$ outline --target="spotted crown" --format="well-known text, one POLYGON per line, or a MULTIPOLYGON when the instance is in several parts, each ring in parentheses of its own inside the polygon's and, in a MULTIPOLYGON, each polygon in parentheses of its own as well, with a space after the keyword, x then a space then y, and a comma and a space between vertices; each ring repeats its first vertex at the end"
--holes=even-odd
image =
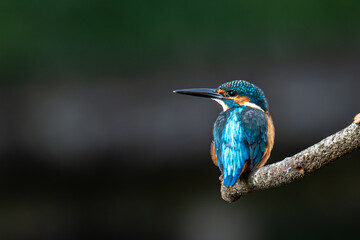
POLYGON ((268 111, 268 104, 266 100, 265 96, 262 90, 253 84, 243 80, 232 80, 234 81, 227 82, 219 86, 217 89, 225 90, 226 91, 235 90, 239 95, 243 96, 247 96, 250 98, 250 102, 256 104, 260 107, 265 111, 268 111))

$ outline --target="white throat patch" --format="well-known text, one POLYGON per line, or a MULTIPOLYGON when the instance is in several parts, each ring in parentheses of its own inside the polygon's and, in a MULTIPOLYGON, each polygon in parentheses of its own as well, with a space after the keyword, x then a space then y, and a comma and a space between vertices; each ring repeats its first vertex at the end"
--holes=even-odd
POLYGON ((225 111, 229 109, 229 108, 222 100, 214 98, 211 99, 217 102, 222 106, 224 112, 225 111))

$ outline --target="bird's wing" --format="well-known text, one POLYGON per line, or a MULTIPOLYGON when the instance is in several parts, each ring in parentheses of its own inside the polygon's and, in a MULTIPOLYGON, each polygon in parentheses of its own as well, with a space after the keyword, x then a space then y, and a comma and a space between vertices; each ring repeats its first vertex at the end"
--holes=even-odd
POLYGON ((219 116, 215 123, 214 130, 215 152, 218 159, 218 164, 224 176, 224 186, 231 186, 236 183, 244 167, 245 162, 249 161, 251 170, 261 160, 266 144, 266 135, 267 127, 265 114, 260 110, 244 107, 246 108, 237 108, 223 112, 219 116))
POLYGON ((252 171, 260 162, 263 156, 266 147, 268 126, 267 121, 266 114, 261 110, 248 107, 245 107, 241 115, 241 125, 244 130, 249 149, 250 161, 250 170, 252 171))

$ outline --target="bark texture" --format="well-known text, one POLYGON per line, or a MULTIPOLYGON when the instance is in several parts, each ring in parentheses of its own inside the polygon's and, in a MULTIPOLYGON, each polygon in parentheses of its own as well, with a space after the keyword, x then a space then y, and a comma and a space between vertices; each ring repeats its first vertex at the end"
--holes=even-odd
POLYGON ((281 186, 292 182, 312 173, 317 170, 342 156, 351 152, 360 147, 360 114, 355 116, 353 123, 344 129, 324 139, 318 143, 310 147, 291 157, 288 157, 279 162, 264 166, 251 173, 247 176, 241 179, 234 185, 230 187, 223 186, 222 181, 222 176, 220 177, 221 185, 221 195, 224 200, 228 202, 232 202, 237 200, 243 195, 251 192, 263 190, 281 186))

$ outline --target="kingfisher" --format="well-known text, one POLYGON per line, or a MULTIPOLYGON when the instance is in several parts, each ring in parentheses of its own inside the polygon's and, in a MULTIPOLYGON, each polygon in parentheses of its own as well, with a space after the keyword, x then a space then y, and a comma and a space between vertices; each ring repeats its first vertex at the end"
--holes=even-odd
POLYGON ((269 158, 274 144, 275 131, 273 123, 266 98, 262 90, 253 84, 243 80, 235 80, 221 84, 217 89, 199 88, 175 90, 172 92, 188 95, 210 98, 221 104, 223 110, 218 116, 214 124, 213 133, 213 140, 210 147, 210 153, 212 161, 221 170, 223 177, 223 185, 227 187, 232 186, 237 182, 244 173, 248 173, 263 166, 269 158))

